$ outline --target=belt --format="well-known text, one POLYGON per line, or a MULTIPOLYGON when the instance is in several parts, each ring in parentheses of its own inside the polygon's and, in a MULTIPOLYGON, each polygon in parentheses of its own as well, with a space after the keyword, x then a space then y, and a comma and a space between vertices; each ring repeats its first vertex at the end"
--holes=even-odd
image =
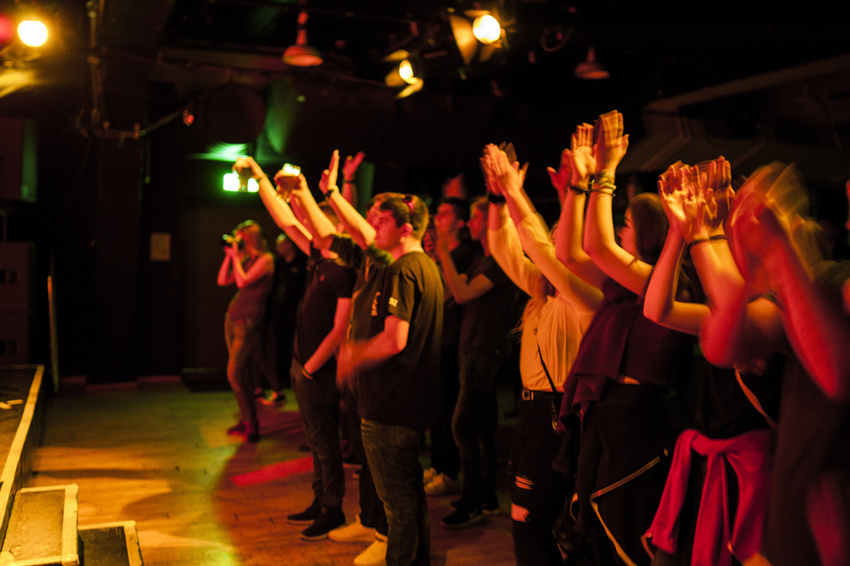
POLYGON ((559 399, 564 393, 552 391, 536 391, 523 388, 521 396, 522 400, 528 401, 536 399, 559 399))

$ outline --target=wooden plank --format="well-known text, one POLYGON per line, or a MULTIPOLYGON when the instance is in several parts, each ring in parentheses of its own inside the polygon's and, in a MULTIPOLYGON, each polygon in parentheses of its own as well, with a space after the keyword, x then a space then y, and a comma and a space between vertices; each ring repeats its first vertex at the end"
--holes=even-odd
POLYGON ((4 372, 13 371, 21 371, 32 372, 33 375, 17 428, 8 449, 7 455, 0 478, 0 508, 3 514, 0 524, 0 541, 4 537, 12 507, 14 493, 24 484, 31 470, 32 452, 37 441, 39 400, 44 371, 44 365, 36 366, 8 366, 3 368, 4 372))

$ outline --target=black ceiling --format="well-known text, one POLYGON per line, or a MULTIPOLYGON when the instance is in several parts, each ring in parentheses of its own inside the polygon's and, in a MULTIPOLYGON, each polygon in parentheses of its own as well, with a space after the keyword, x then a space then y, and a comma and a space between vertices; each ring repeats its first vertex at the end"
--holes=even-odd
MULTIPOLYGON (((816 3, 708 2, 627 2, 611 0, 498 0, 478 3, 483 9, 496 5, 512 23, 506 30, 506 46, 487 62, 461 69, 447 22, 449 8, 459 13, 475 6, 469 2, 377 0, 155 0, 21 1, 16 5, 32 4, 63 23, 57 46, 40 58, 29 62, 7 55, 0 79, 0 114, 49 118, 70 134, 99 130, 104 121, 111 121, 113 130, 132 129, 116 100, 143 98, 142 131, 222 83, 240 83, 267 95, 279 81, 292 82, 319 101, 311 112, 320 116, 323 106, 337 104, 329 114, 338 119, 361 110, 361 120, 348 124, 362 134, 369 123, 373 151, 383 148, 385 161, 433 159, 452 166, 467 153, 460 149, 419 156, 428 143, 406 146, 397 141, 404 136, 445 144, 448 137, 477 145, 481 135, 515 137, 518 147, 540 152, 539 137, 549 145, 563 145, 572 126, 610 108, 622 109, 633 134, 634 170, 649 170, 677 154, 662 149, 709 138, 708 148, 690 146, 692 152, 710 151, 717 140, 759 139, 768 144, 789 142, 816 148, 832 162, 850 141, 850 42, 846 33, 848 7, 816 3), (430 67, 423 91, 397 102, 382 81, 388 69, 382 58, 399 47, 423 51, 430 67), (322 53, 326 63, 316 68, 294 68, 280 61, 285 48, 295 42, 296 18, 301 10, 308 11, 308 42, 322 53), (588 47, 595 47, 597 59, 611 71, 611 79, 584 82, 573 75, 573 68, 586 57, 588 47)), ((830 168, 831 178, 850 174, 848 167, 830 168)), ((758 153, 748 145, 739 153, 758 153)))

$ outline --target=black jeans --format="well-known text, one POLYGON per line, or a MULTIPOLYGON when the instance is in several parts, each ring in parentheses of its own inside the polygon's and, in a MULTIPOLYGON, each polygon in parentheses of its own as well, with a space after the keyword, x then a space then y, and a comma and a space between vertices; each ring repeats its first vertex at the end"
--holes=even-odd
POLYGON ((519 421, 512 440, 509 463, 512 482, 511 489, 511 503, 512 529, 515 555, 519 566, 532 565, 563 564, 552 532, 552 527, 562 508, 567 495, 567 488, 563 474, 555 471, 551 464, 559 448, 560 441, 553 427, 561 403, 560 395, 545 393, 538 398, 518 401, 519 421))
POLYGON ((459 451, 463 476, 462 498, 474 507, 487 500, 494 500, 496 496, 495 485, 497 462, 496 439, 497 417, 497 404, 494 381, 499 368, 499 361, 493 357, 460 355, 459 360, 460 370, 459 374, 460 390, 452 421, 452 431, 459 451))
POLYGON ((311 380, 303 375, 301 364, 293 359, 291 369, 291 377, 308 441, 312 450, 314 469, 313 485, 314 497, 326 508, 341 507, 345 489, 345 482, 338 430, 339 424, 339 395, 335 379, 335 364, 329 364, 317 371, 311 380))

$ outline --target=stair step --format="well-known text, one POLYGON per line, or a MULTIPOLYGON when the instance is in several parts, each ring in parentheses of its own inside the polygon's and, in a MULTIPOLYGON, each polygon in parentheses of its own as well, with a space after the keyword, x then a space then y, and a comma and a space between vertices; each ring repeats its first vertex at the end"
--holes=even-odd
POLYGON ((79 566, 77 526, 78 513, 77 508, 78 486, 73 483, 68 485, 22 489, 15 494, 13 505, 0 556, 1 566, 79 566))
POLYGON ((143 566, 143 562, 136 527, 135 521, 124 521, 80 527, 78 531, 81 545, 82 566, 143 566))

